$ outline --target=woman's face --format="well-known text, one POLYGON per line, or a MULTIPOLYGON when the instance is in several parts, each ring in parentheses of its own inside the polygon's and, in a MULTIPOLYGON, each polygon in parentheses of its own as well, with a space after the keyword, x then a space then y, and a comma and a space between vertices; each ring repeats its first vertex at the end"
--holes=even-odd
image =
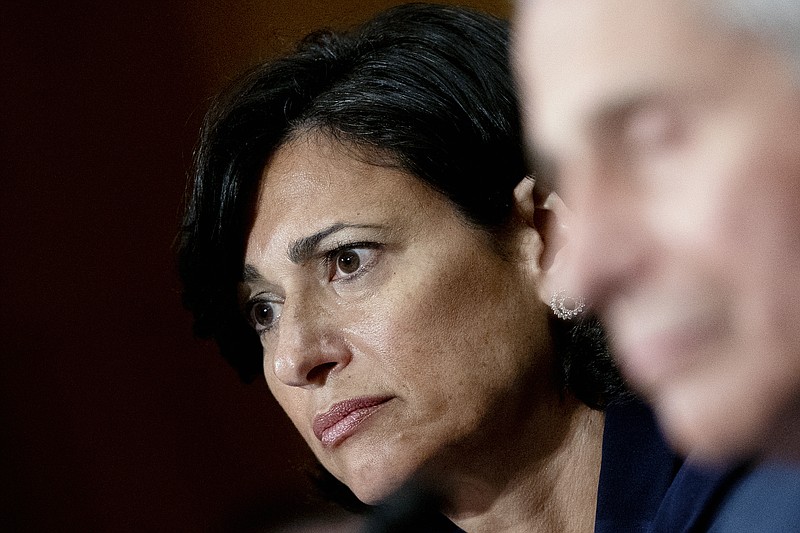
MULTIPOLYGON (((403 171, 361 163, 344 146, 312 134, 286 144, 276 152, 264 168, 254 224, 246 247, 244 280, 240 289, 241 302, 261 338, 267 385, 323 465, 368 503, 380 500, 424 463, 436 466, 464 454, 491 453, 491 444, 499 434, 519 431, 538 396, 552 393, 546 310, 535 296, 535 270, 521 260, 499 256, 486 234, 465 223, 449 201, 403 171)), ((510 236, 510 243, 523 238, 523 229, 510 236)))

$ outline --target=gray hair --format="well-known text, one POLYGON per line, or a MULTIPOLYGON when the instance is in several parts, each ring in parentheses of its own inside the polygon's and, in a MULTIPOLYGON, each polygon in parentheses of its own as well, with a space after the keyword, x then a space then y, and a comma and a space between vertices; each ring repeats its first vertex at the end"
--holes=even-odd
POLYGON ((779 52, 785 54, 792 65, 800 82, 800 6, 796 0, 698 0, 698 4, 709 11, 713 16, 735 29, 745 31, 779 52))

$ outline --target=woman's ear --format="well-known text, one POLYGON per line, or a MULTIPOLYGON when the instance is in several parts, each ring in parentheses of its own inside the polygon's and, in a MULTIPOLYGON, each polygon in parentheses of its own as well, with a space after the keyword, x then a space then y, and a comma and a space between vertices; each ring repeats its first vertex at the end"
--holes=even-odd
POLYGON ((555 281, 563 265, 569 239, 569 224, 570 212, 557 193, 537 190, 534 178, 526 177, 515 187, 514 194, 517 212, 526 224, 537 233, 539 245, 537 250, 530 250, 523 255, 529 260, 536 261, 535 267, 540 273, 539 287, 540 297, 543 301, 548 302, 552 294, 559 289, 555 281))

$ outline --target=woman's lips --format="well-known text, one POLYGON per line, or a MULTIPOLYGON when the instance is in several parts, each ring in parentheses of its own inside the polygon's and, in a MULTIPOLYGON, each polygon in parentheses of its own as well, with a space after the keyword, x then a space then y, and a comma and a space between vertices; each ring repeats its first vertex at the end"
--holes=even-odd
POLYGON ((327 412, 316 415, 313 420, 312 428, 315 435, 326 448, 335 446, 354 433, 361 422, 382 407, 390 398, 386 397, 367 397, 347 400, 333 405, 327 412))

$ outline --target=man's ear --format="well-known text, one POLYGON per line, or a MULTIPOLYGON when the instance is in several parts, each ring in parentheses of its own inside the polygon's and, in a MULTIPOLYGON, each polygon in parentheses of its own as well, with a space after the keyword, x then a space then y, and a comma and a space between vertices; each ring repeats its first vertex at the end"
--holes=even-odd
POLYGON ((569 230, 568 221, 570 217, 570 212, 559 196, 554 192, 537 190, 534 179, 526 177, 515 187, 514 194, 517 212, 524 222, 538 234, 540 243, 539 249, 530 251, 524 256, 531 260, 535 260, 537 269, 540 273, 539 289, 541 300, 548 302, 552 294, 559 289, 552 280, 557 277, 563 263, 569 239, 569 230))

